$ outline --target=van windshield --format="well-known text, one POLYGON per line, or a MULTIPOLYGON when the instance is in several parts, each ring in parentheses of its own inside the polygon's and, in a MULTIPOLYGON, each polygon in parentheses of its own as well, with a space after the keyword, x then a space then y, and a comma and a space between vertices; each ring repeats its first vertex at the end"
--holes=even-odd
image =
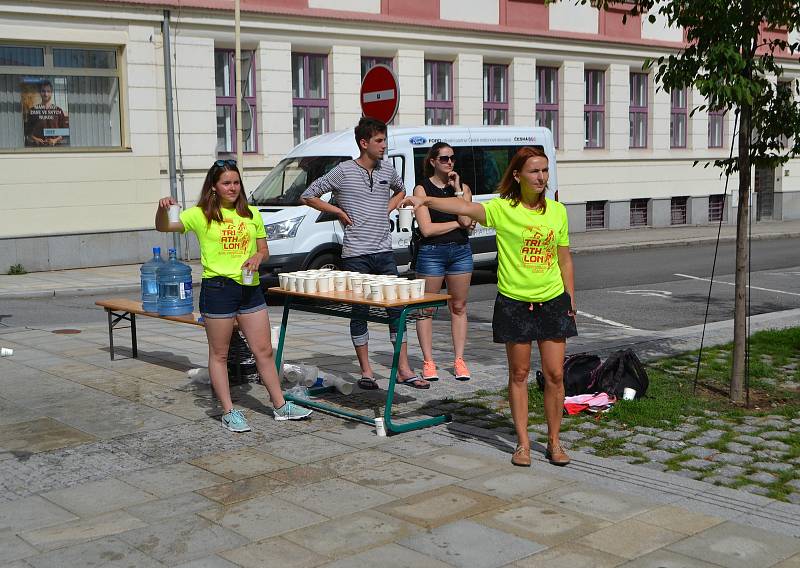
POLYGON ((282 205, 287 206, 302 205, 300 197, 310 183, 328 172, 341 162, 351 159, 350 156, 316 156, 312 157, 303 157, 285 158, 272 170, 252 193, 249 201, 254 206, 273 205, 282 205))

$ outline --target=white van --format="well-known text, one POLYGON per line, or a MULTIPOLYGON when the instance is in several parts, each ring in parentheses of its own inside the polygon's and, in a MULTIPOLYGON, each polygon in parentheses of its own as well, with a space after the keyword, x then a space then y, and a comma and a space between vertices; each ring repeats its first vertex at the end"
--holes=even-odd
MULTIPOLYGON (((260 275, 268 280, 282 272, 312 268, 340 266, 343 228, 336 218, 302 204, 300 196, 309 184, 341 162, 359 156, 352 129, 321 135, 307 140, 296 147, 273 169, 252 193, 249 202, 260 210, 266 227, 270 256, 261 266, 260 275)), ((411 195, 422 175, 423 158, 434 143, 444 141, 453 147, 456 158, 456 170, 472 190, 475 201, 486 201, 496 196, 497 185, 512 156, 521 146, 540 146, 548 156, 550 173, 548 197, 557 198, 558 181, 552 132, 545 128, 498 126, 429 126, 389 128, 387 157, 404 180, 407 194, 411 195)), ((470 236, 475 263, 491 263, 496 261, 497 252, 493 230, 478 225, 470 236)), ((396 210, 390 217, 393 247, 399 271, 407 271, 410 259, 408 248, 410 233, 398 230, 396 210)), ((330 200, 333 194, 325 194, 321 199, 330 200)))

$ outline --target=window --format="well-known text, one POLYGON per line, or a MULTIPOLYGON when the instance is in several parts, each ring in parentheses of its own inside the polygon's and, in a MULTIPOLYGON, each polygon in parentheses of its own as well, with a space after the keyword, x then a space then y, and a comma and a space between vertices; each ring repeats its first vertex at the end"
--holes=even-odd
MULTIPOLYGON (((236 102, 235 50, 215 50, 215 76, 217 131, 217 145, 216 150, 218 154, 237 154, 236 139, 237 118, 236 102)), ((242 110, 243 152, 256 152, 256 105, 254 51, 243 51, 241 65, 242 73, 245 79, 242 85, 242 95, 243 99, 242 110)))
POLYGON ((630 227, 643 227, 648 225, 648 211, 649 199, 644 198, 642 199, 632 199, 630 203, 630 227))
POLYGON ((709 195, 708 214, 708 218, 709 222, 718 222, 723 220, 725 198, 725 194, 709 195))
POLYGON ((384 65, 393 70, 393 59, 388 57, 379 57, 365 56, 361 58, 361 73, 362 81, 368 70, 377 65, 384 65))
POLYGON ((686 88, 672 90, 671 95, 670 135, 670 144, 671 148, 685 148, 687 145, 688 104, 687 103, 687 92, 686 88))
POLYGON ((586 203, 586 229, 601 229, 605 228, 605 217, 606 201, 591 201, 586 203))
POLYGON ((647 127, 648 115, 648 75, 645 73, 630 73, 630 92, 629 115, 630 128, 629 143, 629 148, 646 148, 648 131, 647 127))
POLYGON ((710 110, 708 114, 708 148, 721 148, 724 144, 724 111, 710 110))
POLYGON ((452 67, 452 63, 443 61, 425 61, 425 124, 430 125, 448 125, 453 123, 452 67))
POLYGON ((292 53, 292 85, 293 101, 294 143, 298 144, 308 138, 327 132, 328 126, 327 56, 323 55, 292 53))
POLYGON ((116 48, 91 49, 80 47, 67 47, 0 45, 0 149, 31 149, 78 147, 87 148, 118 147, 122 146, 120 110, 119 73, 116 48))
POLYGON ((504 125, 508 124, 508 118, 509 108, 507 86, 508 88, 508 66, 496 64, 483 64, 483 125, 504 125))
POLYGON ((688 201, 688 197, 673 197, 671 200, 671 225, 682 225, 687 224, 688 220, 687 207, 688 201))
POLYGON ((553 135, 555 147, 559 147, 558 138, 558 69, 553 67, 538 67, 536 74, 536 91, 537 97, 536 101, 535 122, 537 126, 541 126, 550 129, 553 135))
POLYGON ((604 148, 604 71, 594 70, 585 70, 585 100, 584 113, 585 135, 585 148, 604 148))

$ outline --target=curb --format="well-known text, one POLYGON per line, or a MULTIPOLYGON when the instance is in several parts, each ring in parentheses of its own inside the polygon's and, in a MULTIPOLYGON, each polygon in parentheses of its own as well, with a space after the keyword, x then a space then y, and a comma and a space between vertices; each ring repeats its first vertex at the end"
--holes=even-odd
MULTIPOLYGON (((570 249, 573 254, 584 254, 592 252, 619 251, 665 247, 680 246, 690 246, 717 242, 717 237, 700 237, 689 240, 684 239, 653 241, 649 241, 637 243, 613 244, 604 245, 572 246, 570 249)), ((751 236, 751 240, 771 240, 797 238, 800 237, 800 232, 793 233, 767 233, 751 236)), ((719 238, 719 243, 729 243, 737 241, 735 235, 723 236, 719 238)))
MULTIPOLYGON (((125 284, 109 286, 84 287, 72 288, 60 288, 48 290, 31 291, 23 292, 0 292, 0 299, 27 299, 40 298, 67 297, 88 296, 100 294, 127 293, 140 290, 140 283, 134 284, 125 284)), ((201 281, 193 282, 193 286, 200 286, 201 281)))

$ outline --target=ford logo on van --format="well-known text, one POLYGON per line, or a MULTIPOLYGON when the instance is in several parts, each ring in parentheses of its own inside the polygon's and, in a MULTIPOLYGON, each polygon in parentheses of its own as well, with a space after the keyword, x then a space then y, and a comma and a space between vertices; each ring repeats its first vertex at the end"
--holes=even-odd
POLYGON ((409 139, 410 144, 415 145, 421 145, 425 144, 427 140, 424 136, 414 136, 410 138, 409 139))

